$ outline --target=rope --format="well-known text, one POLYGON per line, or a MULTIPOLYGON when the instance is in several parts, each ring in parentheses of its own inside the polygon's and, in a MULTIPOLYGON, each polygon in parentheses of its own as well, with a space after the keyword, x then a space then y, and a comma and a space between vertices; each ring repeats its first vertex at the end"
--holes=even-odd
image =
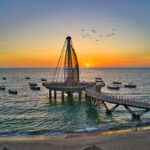
POLYGON ((59 68, 60 61, 61 61, 64 50, 67 40, 66 42, 66 39, 62 49, 61 54, 58 61, 55 71, 53 76, 52 81, 52 82, 56 81, 54 80, 58 78, 55 77, 57 77, 57 73, 59 68))

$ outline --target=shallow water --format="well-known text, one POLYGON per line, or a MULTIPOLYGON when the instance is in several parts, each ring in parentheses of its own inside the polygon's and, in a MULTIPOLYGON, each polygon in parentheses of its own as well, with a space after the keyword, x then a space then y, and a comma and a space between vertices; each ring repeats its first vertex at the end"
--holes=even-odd
MULTIPOLYGON (((0 69, 0 85, 3 84, 7 87, 5 91, 0 91, 0 137, 17 136, 38 136, 59 135, 72 132, 96 131, 98 130, 119 129, 124 128, 133 127, 137 125, 148 124, 150 123, 150 111, 142 116, 141 121, 133 120, 131 116, 124 107, 120 106, 113 112, 112 116, 108 116, 105 114, 105 110, 102 104, 99 104, 96 108, 87 103, 83 94, 81 103, 78 100, 78 95, 76 92, 72 101, 65 96, 65 100, 63 104, 60 98, 60 93, 58 93, 57 101, 49 101, 48 96, 48 90, 42 86, 40 79, 44 77, 51 81, 55 69, 37 69, 0 69), (30 90, 28 83, 32 81, 37 82, 41 89, 40 91, 34 91, 30 90), (8 88, 13 88, 17 89, 18 93, 17 95, 8 94, 8 88), (25 80, 24 76, 29 76, 32 78, 29 80, 25 80), (1 80, 5 76, 8 80, 1 80)), ((115 80, 120 80, 124 84, 129 83, 127 82, 132 81, 137 85, 137 89, 129 89, 122 86, 119 91, 115 91, 109 90, 105 87, 101 90, 104 92, 116 94, 125 96, 135 98, 139 101, 149 102, 150 98, 150 69, 146 68, 136 69, 108 69, 102 68, 104 69, 81 69, 81 73, 83 81, 94 81, 95 77, 101 76, 107 85, 111 83, 115 80)), ((140 113, 140 109, 131 108, 136 111, 140 113)), ((108 104, 109 108, 114 105, 108 104)))

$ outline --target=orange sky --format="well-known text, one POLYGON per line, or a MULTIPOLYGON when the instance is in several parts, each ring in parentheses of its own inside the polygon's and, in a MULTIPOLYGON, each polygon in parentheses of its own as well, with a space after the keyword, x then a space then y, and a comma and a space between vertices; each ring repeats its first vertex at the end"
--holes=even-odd
POLYGON ((87 0, 86 3, 77 0, 67 5, 67 0, 61 3, 60 1, 42 3, 38 1, 34 1, 29 6, 27 2, 21 0, 19 4, 16 0, 13 2, 15 3, 9 2, 10 3, 0 2, 0 16, 1 20, 0 25, 0 67, 55 67, 62 49, 66 36, 69 35, 72 37, 73 45, 78 57, 79 63, 81 67, 150 67, 150 45, 149 41, 150 37, 150 32, 149 28, 150 24, 150 20, 148 16, 149 9, 147 4, 138 0, 133 2, 129 1, 115 3, 111 1, 109 5, 106 1, 93 1, 87 0))

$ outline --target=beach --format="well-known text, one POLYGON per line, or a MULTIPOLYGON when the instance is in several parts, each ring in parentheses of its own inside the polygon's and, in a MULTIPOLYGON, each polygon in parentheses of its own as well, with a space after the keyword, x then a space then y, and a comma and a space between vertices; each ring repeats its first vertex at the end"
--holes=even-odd
POLYGON ((94 145, 98 147, 103 150, 149 150, 150 148, 150 130, 142 130, 138 129, 134 130, 131 130, 127 129, 129 130, 110 132, 110 130, 107 134, 103 133, 93 133, 75 134, 71 134, 64 136, 43 137, 29 138, 12 138, 0 139, 0 150, 4 149, 5 147, 11 150, 82 150, 86 149, 86 148, 94 145))

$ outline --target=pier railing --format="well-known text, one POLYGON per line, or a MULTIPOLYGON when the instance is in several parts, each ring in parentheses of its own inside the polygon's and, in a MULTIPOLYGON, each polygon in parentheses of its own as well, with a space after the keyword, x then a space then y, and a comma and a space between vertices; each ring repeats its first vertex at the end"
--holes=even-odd
POLYGON ((150 103, 136 101, 135 99, 124 98, 123 96, 115 95, 108 93, 104 93, 96 91, 95 87, 90 87, 92 88, 87 88, 86 91, 88 95, 96 99, 102 100, 110 103, 122 105, 125 105, 133 107, 146 109, 150 109, 150 103))

